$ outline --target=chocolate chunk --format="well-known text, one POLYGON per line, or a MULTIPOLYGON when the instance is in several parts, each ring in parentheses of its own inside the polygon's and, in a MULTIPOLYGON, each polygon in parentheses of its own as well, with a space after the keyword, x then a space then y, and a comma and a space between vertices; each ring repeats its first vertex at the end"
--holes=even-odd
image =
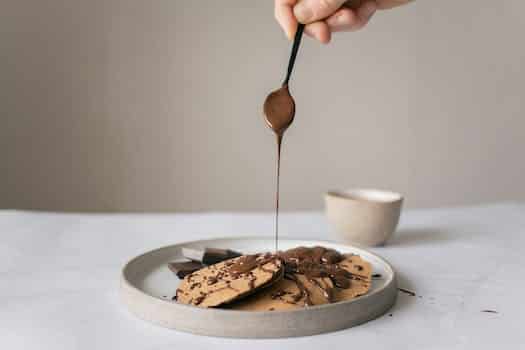
POLYGON ((184 262, 172 262, 168 264, 169 269, 174 273, 176 274, 179 279, 183 279, 186 276, 204 267, 201 263, 193 261, 188 261, 184 262))
POLYGON ((206 248, 203 256, 202 263, 206 265, 212 265, 223 261, 241 256, 242 254, 238 252, 232 250, 226 249, 210 248, 206 248))
POLYGON ((205 265, 211 265, 230 259, 241 256, 242 254, 233 250, 216 248, 204 248, 206 249, 188 248, 184 247, 182 250, 182 255, 190 260, 203 263, 205 265))

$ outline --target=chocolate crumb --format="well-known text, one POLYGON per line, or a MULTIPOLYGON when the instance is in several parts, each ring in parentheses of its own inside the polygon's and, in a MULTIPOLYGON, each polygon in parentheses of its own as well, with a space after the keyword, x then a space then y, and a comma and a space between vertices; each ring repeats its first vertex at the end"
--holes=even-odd
POLYGON ((271 294, 271 299, 273 299, 274 300, 279 298, 287 294, 287 292, 283 290, 280 290, 276 292, 271 294))
POLYGON ((206 297, 206 295, 200 295, 200 296, 194 299, 194 305, 198 305, 202 303, 206 297))
POLYGON ((391 317, 394 315, 392 314, 387 315, 390 317, 391 317))
POLYGON ((378 273, 374 274, 370 277, 375 278, 382 278, 382 275, 378 273))
POLYGON ((416 296, 416 293, 409 290, 404 289, 402 288, 398 288, 399 291, 409 295, 412 296, 416 296))
POLYGON ((274 311, 276 309, 272 307, 272 308, 269 309, 269 311, 274 311))
POLYGON ((494 310, 491 310, 487 309, 485 310, 481 310, 481 312, 487 313, 491 313, 498 314, 498 312, 494 310))
POLYGON ((363 269, 364 268, 360 265, 355 265, 355 266, 358 271, 362 271, 363 269))
POLYGON ((201 288, 199 287, 201 287, 201 283, 200 282, 196 282, 190 285, 190 290, 192 290, 197 287, 201 288))

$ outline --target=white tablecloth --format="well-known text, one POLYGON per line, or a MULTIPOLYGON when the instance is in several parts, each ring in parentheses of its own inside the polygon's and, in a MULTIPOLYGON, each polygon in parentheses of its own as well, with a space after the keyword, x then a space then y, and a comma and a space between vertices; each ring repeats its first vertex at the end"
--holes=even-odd
MULTIPOLYGON (((261 340, 248 340, 204 337, 161 328, 144 322, 131 315, 119 300, 118 283, 120 268, 131 257, 157 247, 183 241, 229 235, 271 235, 273 220, 271 213, 257 214, 216 213, 161 215, 142 214, 106 215, 42 213, 0 210, 0 349, 159 349, 250 349, 327 349, 331 348, 364 349, 493 349, 500 344, 514 350, 525 346, 525 205, 516 202, 472 207, 405 211, 397 235, 388 246, 371 249, 388 259, 400 273, 400 286, 417 292, 416 298, 400 293, 398 302, 388 315, 354 328, 322 335, 298 338, 261 340), (481 312, 494 309, 497 313, 481 312)), ((322 214, 317 211, 282 214, 282 231, 286 236, 298 238, 334 239, 322 214)))

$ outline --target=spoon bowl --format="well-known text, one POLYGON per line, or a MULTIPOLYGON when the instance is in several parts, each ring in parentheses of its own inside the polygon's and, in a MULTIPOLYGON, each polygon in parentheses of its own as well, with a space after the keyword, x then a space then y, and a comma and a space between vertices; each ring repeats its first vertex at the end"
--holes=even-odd
POLYGON ((267 125, 278 135, 282 135, 287 128, 292 124, 295 116, 295 102, 290 93, 287 85, 283 85, 281 88, 274 91, 268 95, 264 103, 264 112, 267 125))

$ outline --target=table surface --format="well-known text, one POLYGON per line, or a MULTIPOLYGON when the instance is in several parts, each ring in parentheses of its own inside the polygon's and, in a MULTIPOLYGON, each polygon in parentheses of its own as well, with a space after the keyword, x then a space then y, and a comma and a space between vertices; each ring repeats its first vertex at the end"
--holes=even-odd
MULTIPOLYGON (((500 344, 510 349, 520 348, 525 342, 525 303, 522 298, 525 288, 525 203, 502 203, 481 206, 435 209, 408 210, 403 213, 398 231, 387 246, 370 249, 389 260, 399 272, 401 287, 417 292, 415 297, 400 293, 397 303, 389 313, 371 322, 346 330, 315 336, 283 339, 251 340, 203 337, 161 328, 144 322, 131 315, 119 299, 118 284, 120 269, 127 260, 147 250, 183 241, 233 235, 271 235, 273 222, 272 213, 128 214, 72 214, 0 211, 0 341, 5 349, 171 349, 208 349, 211 344, 217 349, 313 349, 348 346, 363 349, 491 349, 500 344), (497 313, 483 312, 490 309, 497 313)), ((282 214, 281 232, 287 237, 335 240, 321 212, 299 212, 282 214)))

